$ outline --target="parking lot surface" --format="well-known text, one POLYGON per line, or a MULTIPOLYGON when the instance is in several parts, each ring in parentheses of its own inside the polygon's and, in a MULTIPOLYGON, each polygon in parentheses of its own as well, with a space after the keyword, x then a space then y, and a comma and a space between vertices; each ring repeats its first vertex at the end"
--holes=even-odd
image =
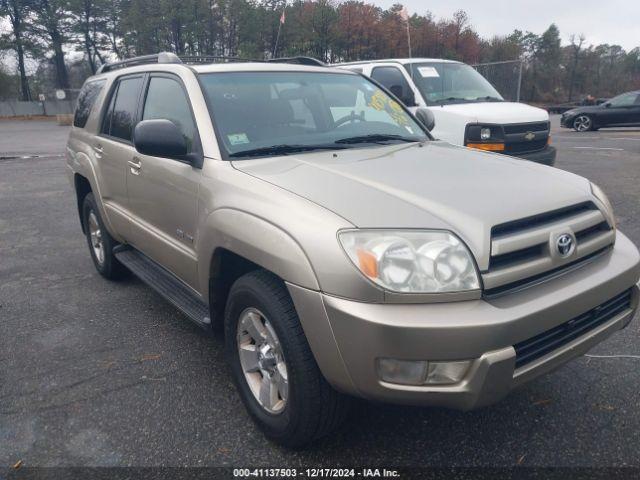
MULTIPOLYGON (((0 465, 12 465, 21 459, 25 466, 339 466, 640 466, 640 358, 580 358, 516 391, 498 405, 472 412, 381 405, 359 402, 348 423, 339 432, 302 451, 293 452, 274 446, 253 426, 234 389, 225 364, 221 339, 207 337, 160 297, 134 278, 118 283, 107 282, 95 272, 78 221, 74 197, 66 177, 63 154, 68 129, 51 122, 4 122, 0 122, 0 465)), ((616 211, 620 228, 640 246, 640 129, 606 130, 581 134, 558 128, 555 116, 553 141, 558 150, 557 167, 589 177, 608 193, 616 211)), ((639 325, 637 318, 627 329, 613 336, 590 353, 601 355, 640 355, 639 325)))

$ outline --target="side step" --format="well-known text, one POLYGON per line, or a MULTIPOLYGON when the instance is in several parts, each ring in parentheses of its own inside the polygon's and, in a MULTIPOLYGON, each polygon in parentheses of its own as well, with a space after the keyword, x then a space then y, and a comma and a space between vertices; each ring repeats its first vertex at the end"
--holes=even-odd
POLYGON ((114 256, 135 275, 185 314, 188 318, 203 328, 208 327, 211 323, 208 306, 188 287, 179 280, 171 273, 137 250, 120 245, 114 249, 114 256))

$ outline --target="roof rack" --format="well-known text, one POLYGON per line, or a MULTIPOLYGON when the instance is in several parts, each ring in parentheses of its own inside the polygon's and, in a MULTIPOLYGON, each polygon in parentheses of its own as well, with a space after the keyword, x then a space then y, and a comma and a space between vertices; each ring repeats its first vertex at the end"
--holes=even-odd
POLYGON ((276 58, 267 60, 252 59, 223 56, 179 56, 170 52, 161 52, 157 54, 139 56, 115 62, 103 64, 97 71, 96 74, 107 72, 117 69, 146 64, 206 64, 220 62, 252 62, 289 63, 310 66, 327 66, 325 63, 315 58, 303 56, 276 58))
POLYGON ((173 53, 169 52, 161 52, 157 54, 145 55, 110 63, 107 63, 100 66, 96 73, 97 74, 106 72, 121 68, 145 64, 154 64, 152 63, 164 64, 169 63, 178 64, 182 63, 181 59, 173 53))
POLYGON ((208 55, 198 56, 182 56, 178 57, 181 59, 183 63, 190 64, 206 64, 220 62, 220 61, 227 62, 264 62, 264 60, 252 59, 236 57, 222 56, 212 56, 208 55))
POLYGON ((267 60, 267 62, 280 63, 291 63, 310 66, 319 66, 326 67, 327 65, 323 62, 315 58, 304 56, 297 56, 293 57, 288 57, 276 58, 267 60))

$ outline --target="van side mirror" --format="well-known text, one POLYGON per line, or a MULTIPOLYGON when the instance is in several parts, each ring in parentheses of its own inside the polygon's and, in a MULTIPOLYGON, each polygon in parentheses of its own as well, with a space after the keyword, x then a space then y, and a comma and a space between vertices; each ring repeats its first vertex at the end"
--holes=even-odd
POLYGON ((414 93, 409 89, 405 89, 400 85, 393 85, 388 89, 407 107, 412 107, 416 106, 415 97, 414 93))
POLYGON ((176 125, 169 120, 163 119, 156 119, 152 120, 145 120, 138 123, 134 130, 133 140, 135 148, 139 153, 147 155, 187 161, 188 146, 184 137, 176 125))
POLYGON ((604 102, 604 107, 609 108, 612 106, 611 102, 606 102, 605 104, 604 102))
POLYGON ((435 118, 433 112, 426 108, 422 107, 418 108, 415 114, 416 118, 425 126, 427 130, 431 132, 435 126, 435 118))

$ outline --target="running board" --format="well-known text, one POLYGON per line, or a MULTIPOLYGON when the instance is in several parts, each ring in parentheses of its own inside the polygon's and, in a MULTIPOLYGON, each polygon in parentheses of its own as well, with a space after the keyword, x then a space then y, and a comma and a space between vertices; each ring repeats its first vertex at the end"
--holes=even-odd
POLYGON ((143 254, 132 248, 124 248, 120 245, 114 249, 114 256, 135 275, 185 314, 191 320, 203 328, 209 327, 211 323, 208 306, 194 292, 171 273, 143 254))

